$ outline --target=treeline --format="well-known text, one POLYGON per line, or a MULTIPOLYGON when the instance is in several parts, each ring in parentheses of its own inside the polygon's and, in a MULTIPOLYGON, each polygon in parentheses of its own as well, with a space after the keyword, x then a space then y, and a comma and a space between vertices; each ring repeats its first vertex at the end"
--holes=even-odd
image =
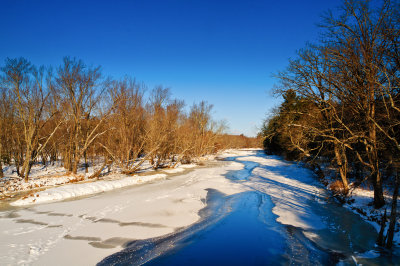
MULTIPOLYGON (((355 186, 367 180, 374 187, 374 207, 379 208, 384 206, 383 183, 393 186, 396 199, 399 183, 397 178, 400 165, 400 50, 400 6, 398 1, 357 1, 345 0, 338 14, 330 12, 326 14, 321 24, 322 33, 320 42, 310 45, 299 51, 296 59, 291 60, 286 71, 276 74, 281 82, 275 91, 284 97, 284 101, 265 124, 263 130, 265 148, 268 152, 281 154, 292 160, 304 160, 318 168, 323 164, 329 164, 337 170, 343 194, 348 194, 350 187, 349 177, 355 186)), ((392 202, 397 205, 397 200, 392 202)))
POLYGON ((248 137, 242 134, 238 135, 225 134, 221 134, 218 136, 218 140, 217 142, 220 149, 230 148, 234 149, 253 148, 261 148, 262 146, 262 136, 252 137, 248 137))
POLYGON ((2 164, 15 165, 18 175, 28 180, 32 165, 39 161, 44 164, 60 161, 69 172, 76 174, 79 168, 84 166, 88 172, 88 162, 94 158, 103 160, 103 166, 93 175, 98 175, 105 166, 116 166, 124 173, 131 174, 137 171, 144 161, 149 161, 154 168, 173 167, 179 163, 188 163, 195 157, 202 156, 230 146, 228 139, 222 136, 223 124, 214 122, 211 115, 212 105, 203 101, 194 105, 186 112, 184 101, 172 98, 169 89, 158 87, 152 90, 147 97, 145 85, 137 82, 133 79, 128 77, 118 80, 103 77, 100 67, 87 66, 82 61, 66 57, 60 66, 53 68, 38 67, 23 58, 7 59, 1 68, 0 91, 0 177, 3 176, 2 164))

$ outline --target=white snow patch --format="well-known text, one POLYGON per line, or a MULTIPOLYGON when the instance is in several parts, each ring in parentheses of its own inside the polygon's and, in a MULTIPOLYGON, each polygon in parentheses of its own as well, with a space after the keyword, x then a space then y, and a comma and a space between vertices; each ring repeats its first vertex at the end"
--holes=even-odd
POLYGON ((186 169, 190 169, 193 168, 197 166, 196 164, 181 164, 177 167, 169 169, 165 169, 164 172, 169 173, 179 173, 185 171, 186 169))
MULTIPOLYGON (((248 156, 254 154, 255 151, 260 151, 260 149, 241 149, 235 150, 230 149, 226 150, 221 153, 217 154, 217 156, 215 157, 222 159, 230 157, 243 156, 248 156)), ((255 158, 257 157, 253 157, 251 158, 255 158)))
POLYGON ((95 182, 74 184, 66 185, 58 187, 52 188, 32 194, 25 198, 22 198, 16 201, 10 204, 14 206, 30 205, 28 204, 43 203, 53 201, 58 201, 87 195, 94 194, 128 186, 150 182, 156 180, 163 179, 167 176, 164 174, 154 174, 156 175, 126 177, 119 180, 109 181, 104 180, 95 182))

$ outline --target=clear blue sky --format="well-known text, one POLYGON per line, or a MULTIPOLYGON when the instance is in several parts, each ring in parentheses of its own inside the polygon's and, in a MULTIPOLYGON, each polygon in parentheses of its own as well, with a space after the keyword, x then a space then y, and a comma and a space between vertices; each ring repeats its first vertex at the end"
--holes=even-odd
POLYGON ((159 85, 170 87, 174 97, 185 100, 187 105, 204 100, 214 105, 213 114, 216 119, 226 119, 229 125, 231 133, 253 135, 271 108, 279 104, 280 100, 273 97, 270 92, 275 81, 270 75, 286 68, 289 57, 295 57, 295 51, 303 47, 307 41, 317 40, 319 28, 315 25, 320 21, 321 12, 340 6, 341 0, 276 0, 272 1, 244 0, 240 1, 196 0, 88 1, 64 1, 0 0, 0 61, 2 65, 6 57, 24 57, 38 65, 59 65, 64 55, 83 59, 86 64, 101 65, 104 74, 117 78, 128 75, 146 83, 149 88, 159 85))

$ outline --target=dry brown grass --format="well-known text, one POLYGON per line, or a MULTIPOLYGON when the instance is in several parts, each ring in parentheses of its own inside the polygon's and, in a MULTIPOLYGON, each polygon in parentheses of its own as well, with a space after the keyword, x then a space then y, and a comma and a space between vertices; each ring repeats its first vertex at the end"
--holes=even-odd
POLYGON ((328 189, 332 191, 335 194, 342 194, 344 191, 344 187, 342 182, 338 180, 336 180, 329 184, 328 189))

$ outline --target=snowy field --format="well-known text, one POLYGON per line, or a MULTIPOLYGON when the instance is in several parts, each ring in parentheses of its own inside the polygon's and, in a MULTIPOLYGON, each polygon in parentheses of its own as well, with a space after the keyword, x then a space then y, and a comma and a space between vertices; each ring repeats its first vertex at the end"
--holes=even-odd
MULTIPOLYGON (((198 213, 205 205, 207 189, 212 188, 229 195, 251 190, 262 192, 270 196, 274 206, 272 210, 281 224, 302 228, 310 239, 318 237, 312 232, 323 231, 327 226, 327 221, 313 206, 326 204, 327 192, 318 182, 311 171, 298 165, 286 162, 275 156, 264 156, 260 150, 231 150, 217 156, 228 160, 223 162, 210 158, 211 166, 196 167, 192 165, 157 172, 139 176, 123 176, 115 173, 105 180, 65 185, 54 187, 33 193, 29 196, 13 202, 8 210, 0 212, 0 261, 2 265, 93 265, 105 257, 123 249, 125 244, 131 241, 165 235, 197 222, 200 217, 198 213), (234 156, 236 161, 230 161, 234 156)), ((356 202, 360 208, 368 208, 363 205, 372 201, 372 195, 362 192, 363 201, 356 202)), ((398 232, 395 239, 399 240, 398 232)))

